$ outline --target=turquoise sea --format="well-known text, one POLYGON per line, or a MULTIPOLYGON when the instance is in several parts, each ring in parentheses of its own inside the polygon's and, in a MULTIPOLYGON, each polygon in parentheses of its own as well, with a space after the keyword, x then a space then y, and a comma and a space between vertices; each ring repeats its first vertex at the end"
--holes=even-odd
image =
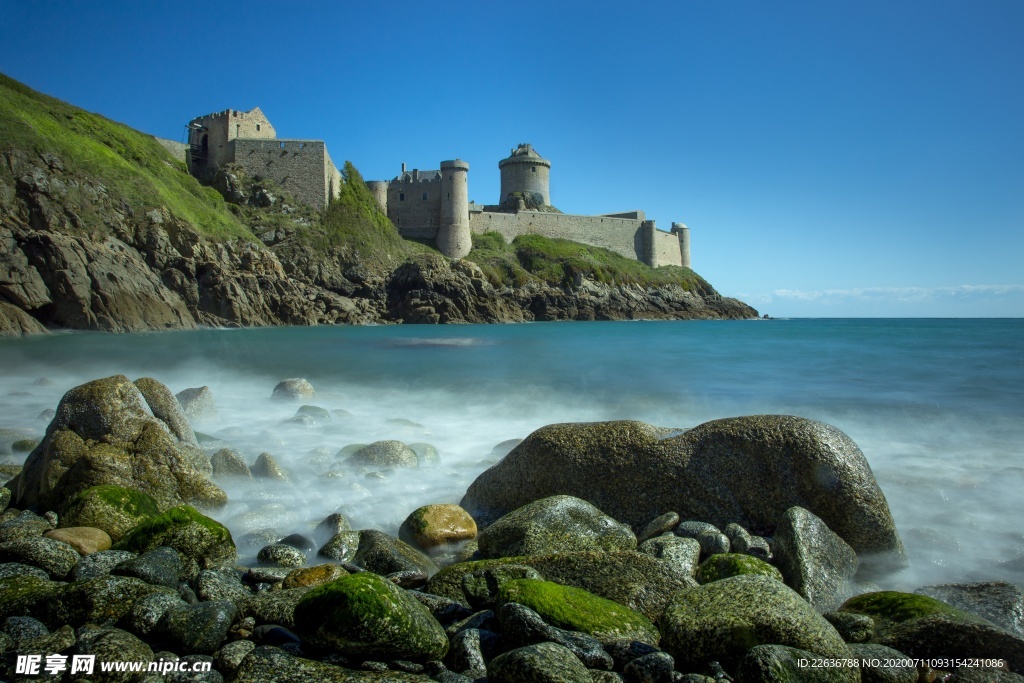
POLYGON ((409 512, 427 502, 458 502, 469 483, 493 461, 492 447, 552 422, 636 419, 667 427, 689 427, 710 419, 754 413, 795 414, 835 424, 860 444, 886 495, 913 560, 912 572, 895 580, 906 586, 968 578, 1008 578, 1024 584, 1024 538, 1024 320, 798 319, 757 321, 614 322, 429 327, 413 326, 286 328, 131 334, 58 333, 45 338, 0 340, 0 426, 42 435, 46 425, 39 412, 56 406, 63 392, 81 382, 115 373, 156 377, 175 393, 187 387, 210 386, 220 418, 195 427, 240 450, 251 464, 262 451, 270 452, 290 474, 290 482, 227 485, 232 503, 214 515, 229 525, 244 553, 255 554, 263 537, 307 531, 328 513, 342 509, 357 528, 377 527, 393 533, 409 512), (443 461, 437 469, 394 473, 387 479, 332 475, 335 453, 345 445, 382 439, 432 443, 443 461), (298 406, 269 400, 275 383, 289 377, 306 377, 318 391, 312 404, 349 413, 317 428, 287 424, 298 406), (53 380, 53 387, 34 383, 40 376, 53 380))

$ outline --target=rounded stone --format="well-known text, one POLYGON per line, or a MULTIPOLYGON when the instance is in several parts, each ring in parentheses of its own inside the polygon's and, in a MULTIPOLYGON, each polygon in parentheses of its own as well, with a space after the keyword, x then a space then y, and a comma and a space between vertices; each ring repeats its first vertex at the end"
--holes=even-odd
POLYGON ((48 531, 43 534, 44 537, 64 542, 71 546, 83 556, 110 549, 112 545, 111 537, 104 530, 93 527, 65 527, 48 531))
POLYGON ((46 571, 55 579, 63 579, 68 576, 81 557, 79 553, 69 544, 53 539, 39 537, 16 540, 0 543, 0 562, 12 562, 26 564, 37 567, 46 571))
POLYGON ((61 522, 67 527, 92 527, 101 529, 108 534, 114 543, 118 542, 132 529, 143 520, 160 513, 156 501, 149 495, 133 489, 117 486, 107 485, 92 487, 81 492, 60 506, 61 522))
POLYGON ((217 419, 218 414, 212 393, 207 385, 201 387, 184 389, 175 396, 185 416, 191 420, 200 421, 211 421, 217 419))
POLYGON ((112 569, 126 560, 136 557, 135 553, 119 550, 105 550, 82 557, 71 573, 72 581, 82 581, 109 575, 112 569))
POLYGON ((233 477, 252 478, 252 474, 248 466, 239 452, 229 448, 222 448, 215 453, 211 458, 211 464, 214 477, 233 477))
POLYGON ((253 477, 260 478, 271 479, 281 481, 288 481, 288 474, 282 469, 273 456, 269 453, 263 452, 258 457, 255 463, 250 469, 253 477))
POLYGON ((408 516, 399 529, 399 538, 407 543, 414 545, 426 550, 440 546, 472 540, 477 536, 476 523, 466 511, 457 505, 451 504, 434 504, 420 507, 408 516))
POLYGON ((698 567, 695 577, 699 584, 705 584, 738 575, 761 575, 783 582, 783 577, 780 571, 771 565, 759 559, 749 555, 733 553, 724 553, 711 556, 698 567))
POLYGON ((226 601, 213 601, 181 606, 170 609, 164 616, 159 626, 160 633, 185 652, 204 654, 212 654, 218 649, 238 615, 238 610, 233 603, 226 601))
POLYGON ((679 524, 680 520, 679 514, 671 511, 658 516, 643 527, 642 531, 637 536, 639 543, 671 531, 679 524))
POLYGON ((651 622, 641 614, 621 604, 602 598, 587 591, 551 582, 532 579, 518 579, 505 582, 499 589, 498 604, 516 603, 526 606, 538 613, 545 622, 558 628, 585 633, 594 637, 603 643, 623 639, 636 640, 657 646, 661 636, 651 622))
POLYGON ((274 388, 272 394, 273 400, 280 400, 295 401, 312 399, 316 393, 314 388, 307 380, 300 378, 291 378, 280 381, 274 388))
POLYGON ((320 586, 342 577, 346 576, 350 573, 337 564, 321 564, 316 566, 293 569, 285 578, 282 584, 283 589, 320 586))
POLYGON ((502 517, 478 535, 479 550, 484 557, 493 558, 561 552, 573 552, 599 550, 610 552, 635 550, 637 538, 629 528, 613 519, 588 502, 569 496, 552 496, 528 504, 502 517))
POLYGON ((515 649, 494 658, 487 666, 487 680, 493 683, 523 683, 527 681, 538 683, 593 683, 590 673, 572 652, 564 646, 548 642, 515 649))
POLYGON ((794 591, 775 579, 757 575, 740 575, 677 592, 669 602, 659 621, 663 649, 673 655, 680 670, 698 670, 707 660, 717 660, 728 670, 734 670, 750 647, 760 644, 784 645, 810 651, 826 657, 850 658, 849 650, 836 630, 794 591))
POLYGON ((426 661, 442 659, 450 646, 444 630, 427 609, 405 591, 372 572, 364 572, 347 576, 311 590, 295 608, 295 623, 304 641, 349 655, 369 659, 426 661))
POLYGON ((181 559, 176 550, 169 547, 159 547, 122 562, 111 570, 111 574, 138 578, 150 584, 176 588, 181 577, 182 565, 181 559))
POLYGON ((273 566, 282 567, 300 567, 305 565, 307 560, 306 555, 304 552, 292 546, 280 543, 276 543, 263 547, 258 554, 258 560, 262 563, 273 566))
POLYGON ((416 468, 420 465, 416 452, 400 441, 394 440, 385 440, 372 443, 360 449, 351 455, 347 462, 351 464, 360 464, 370 466, 408 468, 416 468))

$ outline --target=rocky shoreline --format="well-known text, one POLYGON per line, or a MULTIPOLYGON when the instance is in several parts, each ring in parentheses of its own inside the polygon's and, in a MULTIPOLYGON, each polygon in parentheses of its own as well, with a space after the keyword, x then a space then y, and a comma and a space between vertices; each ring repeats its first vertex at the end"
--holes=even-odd
POLYGON ((580 277, 569 287, 533 283, 520 287, 495 288, 473 263, 424 254, 390 269, 376 271, 357 265, 343 266, 335 256, 294 245, 283 230, 272 230, 261 236, 265 243, 237 241, 217 242, 205 239, 191 226, 160 209, 142 214, 111 198, 102 184, 65 173, 62 160, 51 154, 34 158, 22 152, 0 152, 0 163, 9 176, 17 179, 12 187, 0 182, 0 335, 43 333, 47 328, 125 332, 206 327, 396 323, 486 323, 561 320, 704 319, 757 318, 757 312, 745 304, 710 291, 689 292, 678 286, 611 286, 580 277))
MULTIPOLYGON (((718 681, 1024 681, 1024 593, 1014 584, 995 582, 920 587, 914 593, 878 590, 908 560, 887 503, 857 445, 835 427, 797 417, 754 416, 712 421, 684 431, 627 421, 548 425, 519 443, 498 445, 505 456, 470 485, 460 504, 433 504, 410 510, 397 535, 352 527, 342 512, 330 515, 313 528, 282 529, 242 564, 230 531, 213 519, 228 497, 219 485, 235 477, 279 478, 281 470, 269 455, 250 466, 228 446, 205 449, 189 422, 215 409, 208 391, 196 388, 175 395, 154 379, 117 376, 88 382, 65 393, 41 442, 18 446, 32 451, 0 494, 0 676, 7 681, 423 681, 692 683, 718 681), (94 674, 31 674, 16 670, 33 654, 41 665, 95 655, 94 674), (163 662, 163 673, 99 672, 108 661, 163 662)), ((395 469, 436 467, 438 453, 428 445, 385 441, 343 448, 336 467, 362 477, 384 477, 395 469)), ((303 380, 286 380, 272 391, 275 401, 310 402, 313 389, 303 380)), ((321 407, 302 405, 295 420, 315 420, 321 407)))

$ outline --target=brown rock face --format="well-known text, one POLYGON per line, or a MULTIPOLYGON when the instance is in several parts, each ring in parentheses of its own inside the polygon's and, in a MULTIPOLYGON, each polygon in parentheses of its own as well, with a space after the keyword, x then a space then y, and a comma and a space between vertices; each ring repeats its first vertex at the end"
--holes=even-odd
POLYGON ((66 527, 45 532, 43 536, 69 544, 83 556, 110 549, 112 545, 112 539, 104 530, 92 527, 66 527))
POLYGON ((169 391, 153 379, 143 383, 151 396, 171 397, 170 401, 154 407, 149 404, 140 389, 126 377, 119 375, 93 381, 70 390, 63 398, 43 440, 29 456, 22 472, 10 484, 13 503, 22 508, 38 505, 46 509, 55 509, 59 503, 92 486, 115 485, 138 490, 153 496, 161 510, 185 503, 206 507, 224 505, 227 495, 206 478, 210 465, 204 454, 188 440, 181 422, 166 413, 177 405, 169 391), (175 424, 173 428, 157 416, 163 413, 175 424))
POLYGON ((537 430, 496 465, 476 478, 461 503, 479 521, 489 522, 532 501, 561 493, 585 499, 612 517, 638 528, 666 510, 675 510, 684 519, 706 521, 722 528, 732 522, 754 529, 774 529, 787 509, 797 504, 818 516, 859 554, 883 553, 899 564, 905 554, 886 501, 863 454, 851 439, 834 427, 794 416, 751 416, 712 421, 680 434, 635 421, 551 425, 537 430))

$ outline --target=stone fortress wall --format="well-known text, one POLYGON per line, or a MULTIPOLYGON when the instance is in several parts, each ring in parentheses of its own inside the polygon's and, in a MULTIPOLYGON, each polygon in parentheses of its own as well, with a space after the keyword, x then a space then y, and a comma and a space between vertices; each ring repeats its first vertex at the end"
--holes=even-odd
MULTIPOLYGON (((607 249, 653 266, 690 264, 689 231, 684 224, 674 222, 671 233, 662 231, 640 211, 594 216, 562 214, 552 207, 549 187, 551 162, 541 157, 530 144, 521 144, 498 163, 502 190, 497 205, 479 205, 468 203, 468 164, 460 160, 441 162, 441 169, 424 171, 402 167, 400 175, 389 181, 367 181, 367 187, 403 237, 435 240, 441 252, 456 259, 465 256, 471 247, 470 233, 499 232, 508 242, 520 235, 533 234, 570 240, 607 249)), ((281 139, 258 106, 247 112, 229 109, 199 117, 188 123, 189 141, 187 160, 192 175, 209 179, 225 164, 238 164, 251 176, 274 180, 299 201, 320 208, 337 196, 343 181, 322 140, 281 139)))
POLYGON ((325 142, 318 140, 278 139, 275 130, 260 109, 256 108, 246 112, 231 109, 198 117, 188 123, 189 143, 188 165, 191 173, 197 177, 209 179, 222 167, 228 164, 237 164, 252 176, 272 180, 294 195, 297 201, 323 208, 340 190, 341 176, 327 152, 325 142))
POLYGON ((528 144, 522 144, 498 164, 501 175, 501 196, 497 205, 468 204, 464 207, 451 205, 454 197, 442 187, 442 179, 447 178, 447 171, 407 170, 403 164, 401 174, 390 181, 369 181, 368 185, 381 207, 403 236, 447 241, 449 227, 441 215, 466 215, 471 233, 498 232, 509 242, 519 235, 534 234, 573 241, 604 248, 655 267, 664 265, 689 266, 689 232, 685 225, 674 223, 672 232, 662 231, 640 211, 595 216, 563 214, 551 207, 549 180, 550 161, 544 159, 528 144))

